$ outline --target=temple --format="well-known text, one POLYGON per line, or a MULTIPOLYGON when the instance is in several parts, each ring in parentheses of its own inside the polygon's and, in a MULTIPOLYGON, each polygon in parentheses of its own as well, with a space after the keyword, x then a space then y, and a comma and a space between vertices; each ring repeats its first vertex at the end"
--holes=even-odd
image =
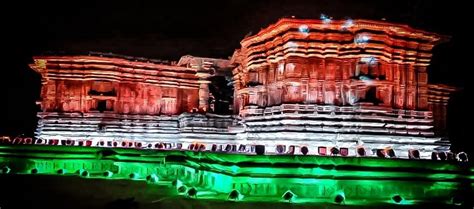
POLYGON ((450 93, 456 89, 445 85, 429 84, 427 70, 434 46, 448 40, 443 36, 415 29, 408 26, 380 21, 356 20, 352 21, 289 19, 284 18, 257 33, 242 40, 240 46, 229 59, 183 56, 177 63, 99 53, 69 56, 36 56, 31 68, 42 75, 42 85, 39 118, 36 143, 40 144, 85 146, 126 147, 157 149, 187 149, 203 151, 280 154, 300 154, 413 158, 436 158, 449 152, 449 141, 445 138, 447 105, 450 93), (214 87, 217 81, 225 84, 223 89, 214 87), (231 92, 227 98, 224 92, 231 92))

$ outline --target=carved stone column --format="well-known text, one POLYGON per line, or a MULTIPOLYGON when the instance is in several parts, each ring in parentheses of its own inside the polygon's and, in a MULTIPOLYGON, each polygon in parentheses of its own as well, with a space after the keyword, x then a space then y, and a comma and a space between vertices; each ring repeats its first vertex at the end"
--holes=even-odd
POLYGON ((213 63, 204 61, 198 65, 194 64, 191 65, 191 67, 197 69, 196 76, 200 79, 198 80, 199 86, 199 110, 205 112, 207 112, 209 108, 209 84, 212 83, 208 80, 211 75, 211 68, 212 64, 213 63))
POLYGON ((426 67, 422 66, 420 66, 416 68, 417 76, 417 103, 417 109, 422 110, 426 110, 428 107, 428 76, 426 71, 426 67))

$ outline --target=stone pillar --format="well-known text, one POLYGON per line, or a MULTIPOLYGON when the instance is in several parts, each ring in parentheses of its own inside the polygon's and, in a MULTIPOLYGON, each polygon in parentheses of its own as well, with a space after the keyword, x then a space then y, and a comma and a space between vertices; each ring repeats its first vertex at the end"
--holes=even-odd
POLYGON ((417 87, 417 109, 422 110, 426 110, 428 107, 428 76, 426 71, 426 67, 421 67, 421 66, 416 68, 417 76, 417 83, 416 81, 417 87))
POLYGON ((210 82, 207 80, 203 78, 200 78, 198 82, 199 82, 199 109, 202 111, 207 112, 208 108, 209 93, 209 89, 208 86, 210 82))
POLYGON ((198 80, 199 86, 199 110, 203 112, 207 112, 209 108, 209 84, 211 83, 209 80, 212 63, 205 61, 197 65, 192 65, 190 66, 196 69, 197 69, 196 76, 200 79, 198 80))

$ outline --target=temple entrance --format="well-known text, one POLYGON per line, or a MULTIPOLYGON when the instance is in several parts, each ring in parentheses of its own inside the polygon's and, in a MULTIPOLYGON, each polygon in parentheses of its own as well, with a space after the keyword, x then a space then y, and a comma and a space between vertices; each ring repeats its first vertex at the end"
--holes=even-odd
POLYGON ((370 102, 374 104, 375 105, 379 105, 381 102, 381 100, 377 98, 377 91, 376 87, 372 86, 373 87, 368 87, 368 90, 366 92, 364 101, 366 102, 370 102))
POLYGON ((102 113, 102 112, 106 111, 107 107, 107 105, 105 104, 107 104, 106 100, 99 100, 97 103, 97 110, 102 113))
POLYGON ((113 100, 112 100, 96 99, 98 100, 94 100, 90 110, 93 111, 97 111, 103 113, 105 111, 113 111, 113 100))

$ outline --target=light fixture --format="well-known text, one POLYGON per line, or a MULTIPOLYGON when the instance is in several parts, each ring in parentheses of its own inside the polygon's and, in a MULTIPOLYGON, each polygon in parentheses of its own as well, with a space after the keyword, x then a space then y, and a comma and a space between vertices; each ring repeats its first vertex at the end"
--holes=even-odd
POLYGON ((89 175, 90 175, 88 171, 84 170, 85 171, 82 171, 80 175, 83 177, 89 177, 89 175))
POLYGON ((177 192, 181 194, 185 193, 187 191, 187 187, 184 185, 177 187, 177 192))
POLYGON ((291 190, 287 190, 282 196, 283 200, 290 202, 290 203, 293 202, 296 197, 296 196, 291 190))
POLYGON ((307 34, 308 32, 309 34, 309 27, 306 25, 300 25, 298 29, 299 31, 299 32, 307 34))
POLYGON ((142 143, 140 142, 135 142, 135 147, 140 148, 142 147, 142 143))
POLYGON ((438 152, 438 156, 440 160, 444 160, 443 161, 447 159, 447 156, 445 152, 438 152))
POLYGON ((457 194, 457 195, 454 196, 451 200, 452 204, 458 206, 462 206, 464 203, 464 199, 462 195, 457 194))
POLYGON ((2 170, 2 174, 6 174, 10 173, 11 169, 7 166, 6 165, 2 168, 1 172, 2 170))
POLYGON ((325 147, 320 146, 319 148, 318 146, 318 154, 323 156, 327 155, 327 148, 325 147))
POLYGON ((300 150, 303 155, 307 155, 309 151, 309 149, 305 146, 301 147, 301 150, 300 150))
POLYGON ((33 143, 33 139, 28 137, 29 138, 24 138, 24 144, 32 144, 33 143))
POLYGON ((187 196, 190 197, 196 198, 197 196, 198 191, 195 187, 191 187, 187 192, 187 196))
POLYGON ((139 176, 139 174, 134 172, 132 173, 130 173, 129 176, 130 179, 137 179, 139 176))
POLYGON ((456 155, 456 159, 461 162, 468 162, 468 157, 466 153, 465 152, 461 152, 456 155))
POLYGON ((157 149, 163 149, 163 147, 164 147, 162 143, 157 143, 153 146, 157 149))
POLYGON ((155 174, 151 174, 147 176, 146 179, 148 182, 154 183, 158 182, 159 179, 157 175, 155 174))
POLYGON ((395 195, 392 197, 392 201, 398 204, 400 204, 403 200, 403 198, 399 195, 395 195))
POLYGON ((36 168, 34 168, 30 170, 31 174, 37 174, 38 173, 38 169, 36 168))
POLYGON ((107 172, 106 170, 103 174, 103 176, 108 178, 112 177, 113 173, 112 172, 107 170, 107 172))
POLYGON ((389 148, 390 149, 386 149, 385 152, 386 154, 387 152, 387 155, 391 158, 395 158, 396 156, 395 151, 393 149, 389 148))
POLYGON ((257 155, 264 155, 265 153, 265 146, 263 145, 256 145, 255 147, 255 151, 257 155))
POLYGON ((292 155, 295 153, 295 146, 294 145, 290 145, 288 150, 287 154, 292 155))
POLYGON ((324 14, 322 14, 321 13, 320 18, 323 22, 325 24, 329 24, 331 22, 331 18, 328 16, 324 14))
POLYGON ((279 154, 283 154, 285 152, 286 148, 286 146, 284 145, 277 145, 276 148, 276 152, 279 154))
POLYGON ((420 159, 420 152, 418 150, 414 149, 415 150, 409 150, 409 159, 420 159))
POLYGON ((235 189, 231 191, 228 196, 228 200, 238 201, 239 200, 243 199, 243 195, 237 190, 236 191, 235 189))
POLYGON ((353 20, 349 18, 347 18, 342 27, 344 29, 346 29, 353 26, 353 20))
POLYGON ((348 156, 349 154, 349 149, 347 148, 340 148, 339 152, 340 150, 340 155, 343 156, 348 156))
POLYGON ((176 188, 178 188, 184 185, 181 181, 176 179, 177 180, 173 180, 171 183, 172 186, 176 188))
POLYGON ((44 140, 39 138, 35 140, 34 143, 35 144, 42 144, 46 143, 46 140, 44 140))
POLYGON ((451 161, 455 160, 455 155, 451 152, 446 152, 447 156, 447 160, 451 161))
POLYGON ((200 144, 199 147, 199 151, 205 151, 206 150, 206 146, 204 144, 200 144))
POLYGON ((381 149, 377 149, 376 152, 377 157, 384 158, 386 157, 385 150, 381 149))
POLYGON ((60 175, 62 175, 66 173, 66 170, 61 168, 62 169, 58 169, 57 173, 60 175))
POLYGON ((345 201, 345 197, 344 193, 339 193, 335 196, 334 201, 335 203, 340 204, 344 202, 345 201))
POLYGON ((362 156, 361 157, 366 155, 366 152, 364 148, 363 147, 359 147, 358 146, 357 151, 358 156, 362 156))

